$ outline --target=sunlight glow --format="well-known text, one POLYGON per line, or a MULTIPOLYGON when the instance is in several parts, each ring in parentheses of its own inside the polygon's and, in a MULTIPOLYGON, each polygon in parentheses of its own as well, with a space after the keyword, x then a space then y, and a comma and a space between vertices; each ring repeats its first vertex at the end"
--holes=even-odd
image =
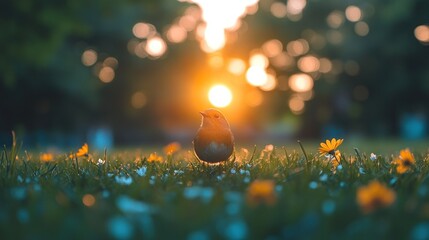
POLYGON ((244 61, 238 58, 234 58, 230 60, 228 66, 228 71, 233 74, 238 76, 244 73, 246 69, 246 65, 244 61))
POLYGON ((219 84, 211 87, 208 93, 208 98, 211 104, 216 107, 223 108, 229 106, 232 101, 233 96, 231 91, 228 87, 224 85, 219 84))
POLYGON ((265 70, 259 66, 250 66, 246 73, 246 78, 248 83, 253 86, 257 86, 258 87, 263 85, 267 82, 268 78, 267 74, 265 70))
POLYGON ((204 31, 201 46, 204 51, 209 52, 213 52, 222 49, 226 42, 225 30, 236 30, 237 24, 241 18, 248 14, 247 10, 253 5, 257 4, 259 0, 234 1, 226 0, 189 0, 187 1, 195 3, 202 9, 202 19, 205 23, 204 31))

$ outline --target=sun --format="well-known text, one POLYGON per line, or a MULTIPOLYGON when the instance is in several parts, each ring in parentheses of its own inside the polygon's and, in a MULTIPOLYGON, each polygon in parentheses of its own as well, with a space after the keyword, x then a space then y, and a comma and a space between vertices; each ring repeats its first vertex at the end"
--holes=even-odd
POLYGON ((219 84, 211 87, 208 93, 208 98, 211 104, 216 107, 223 108, 228 106, 232 102, 233 96, 231 91, 228 87, 224 85, 219 84))

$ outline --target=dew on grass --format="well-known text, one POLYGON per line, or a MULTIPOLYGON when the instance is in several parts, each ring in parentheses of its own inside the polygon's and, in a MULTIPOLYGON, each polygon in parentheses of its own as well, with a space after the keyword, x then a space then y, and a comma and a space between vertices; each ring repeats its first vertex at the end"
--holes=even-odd
POLYGON ((184 174, 184 171, 183 170, 174 170, 174 175, 177 175, 175 176, 180 175, 184 174))
POLYGON ((103 198, 108 198, 110 196, 110 192, 106 190, 103 190, 101 194, 103 198))
POLYGON ((343 166, 341 164, 337 166, 337 170, 339 171, 343 170, 343 166))
POLYGON ((28 211, 25 209, 19 209, 17 212, 17 218, 20 223, 27 223, 29 221, 30 217, 28 211))
POLYGON ((318 183, 314 181, 311 181, 309 184, 309 188, 312 189, 316 189, 318 187, 318 183))
POLYGON ((377 155, 373 153, 371 153, 370 156, 370 160, 375 161, 377 159, 377 155))
POLYGON ((225 211, 228 215, 233 216, 238 215, 240 213, 241 205, 237 202, 231 202, 227 204, 226 203, 225 211))
POLYGON ((322 209, 323 213, 327 215, 331 215, 335 210, 336 206, 334 201, 330 200, 325 200, 327 201, 324 201, 322 205, 322 209))
POLYGON ((183 194, 185 198, 189 199, 193 199, 200 198, 203 202, 207 203, 210 202, 210 201, 214 195, 214 191, 212 188, 208 187, 191 186, 193 187, 189 187, 185 188, 183 194))
POLYGON ((418 189, 418 193, 421 197, 425 197, 428 193, 428 187, 424 185, 421 185, 418 189))
POLYGON ((22 183, 24 180, 22 176, 18 175, 17 177, 17 181, 20 183, 22 183))
POLYGON ((233 167, 230 171, 231 174, 235 174, 236 172, 236 171, 233 167))
POLYGON ((119 196, 116 200, 116 204, 117 206, 122 212, 130 214, 148 214, 152 212, 154 210, 153 207, 146 203, 131 198, 127 196, 121 195, 123 196, 119 196))
POLYGON ((115 176, 115 180, 118 184, 123 185, 130 185, 133 181, 132 177, 130 176, 115 176))
POLYGON ((244 183, 249 183, 251 181, 250 177, 246 176, 243 180, 244 183))
POLYGON ((146 175, 147 169, 147 167, 145 166, 141 166, 143 167, 138 168, 136 171, 137 174, 142 177, 146 175))
POLYGON ((40 184, 34 184, 33 186, 33 190, 37 192, 40 192, 42 188, 41 188, 40 184))
POLYGON ((118 217, 120 216, 110 219, 107 225, 107 228, 112 237, 116 239, 129 239, 132 237, 134 229, 133 228, 132 224, 124 217, 118 217))
POLYGON ((360 167, 359 170, 360 175, 361 174, 365 174, 366 173, 364 168, 360 167))
POLYGON ((225 228, 223 233, 227 239, 245 239, 247 235, 247 231, 248 231, 246 223, 242 220, 241 219, 237 219, 230 222, 229 222, 225 228))
POLYGON ((26 196, 26 189, 23 187, 15 187, 10 190, 11 192, 12 197, 17 200, 23 200, 26 196))
POLYGON ((110 177, 114 176, 114 173, 107 173, 107 176, 110 177))
POLYGON ((322 175, 319 177, 319 179, 321 182, 326 182, 328 180, 328 176, 326 173, 322 175))
POLYGON ((240 169, 240 174, 243 175, 250 176, 250 171, 248 170, 240 169))
POLYGON ((399 178, 396 177, 392 178, 389 182, 390 185, 394 185, 397 181, 398 179, 399 178))
POLYGON ((154 185, 156 181, 156 176, 152 175, 149 180, 149 183, 152 185, 154 185))

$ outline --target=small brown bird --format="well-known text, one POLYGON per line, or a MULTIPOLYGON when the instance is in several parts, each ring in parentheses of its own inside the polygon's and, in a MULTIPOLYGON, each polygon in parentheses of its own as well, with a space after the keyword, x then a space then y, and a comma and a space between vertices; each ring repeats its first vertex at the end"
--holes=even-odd
POLYGON ((228 122, 221 112, 215 109, 207 109, 207 110, 200 112, 202 116, 202 122, 200 127, 194 139, 193 143, 195 152, 199 159, 206 162, 211 163, 216 163, 228 160, 232 154, 234 149, 234 138, 232 133, 228 122))

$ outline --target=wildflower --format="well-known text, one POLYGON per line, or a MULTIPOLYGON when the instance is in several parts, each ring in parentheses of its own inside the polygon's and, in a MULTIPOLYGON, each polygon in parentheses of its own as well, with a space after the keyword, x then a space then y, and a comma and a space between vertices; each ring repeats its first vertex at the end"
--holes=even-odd
POLYGON ((394 162, 397 166, 396 169, 399 174, 402 174, 408 171, 415 163, 415 159, 413 155, 408 148, 400 151, 400 155, 399 156, 394 162))
POLYGON ((255 180, 255 181, 251 183, 247 191, 247 202, 251 205, 257 205, 261 203, 264 203, 268 205, 273 205, 277 201, 277 197, 274 189, 275 185, 274 181, 270 180, 255 180))
POLYGON ((106 160, 104 160, 100 158, 99 158, 96 164, 98 166, 105 164, 106 160))
POLYGON ((364 213, 369 213, 379 208, 389 207, 395 200, 396 196, 395 192, 384 185, 377 181, 373 181, 366 186, 363 186, 358 189, 356 199, 358 204, 361 208, 364 213))
POLYGON ((376 154, 372 153, 370 155, 370 160, 375 161, 377 158, 376 154))
POLYGON ((323 143, 320 143, 319 151, 321 155, 328 155, 333 156, 335 157, 337 153, 336 151, 338 147, 342 144, 343 140, 344 139, 340 139, 336 140, 335 138, 332 138, 332 140, 326 140, 326 143, 322 142, 323 143))
POLYGON ((176 142, 173 142, 167 145, 163 148, 165 154, 167 155, 171 155, 180 150, 181 148, 181 147, 180 143, 176 142))
POLYGON ((70 154, 69 157, 72 158, 86 156, 88 156, 89 148, 87 143, 85 143, 78 151, 78 152, 74 154, 70 154))
POLYGON ((160 156, 159 156, 155 153, 151 153, 149 157, 147 159, 148 162, 162 162, 163 160, 164 159, 160 156))
POLYGON ((323 155, 326 157, 330 160, 331 160, 332 162, 334 171, 337 168, 340 163, 341 157, 341 153, 337 148, 342 144, 343 140, 344 139, 340 139, 336 140, 335 138, 332 138, 332 140, 326 140, 325 144, 324 142, 320 143, 319 151, 322 157, 323 155), (333 161, 332 160, 336 160, 334 161, 333 161))
POLYGON ((53 161, 53 154, 51 153, 42 153, 40 156, 40 160, 44 162, 49 162, 53 161))

